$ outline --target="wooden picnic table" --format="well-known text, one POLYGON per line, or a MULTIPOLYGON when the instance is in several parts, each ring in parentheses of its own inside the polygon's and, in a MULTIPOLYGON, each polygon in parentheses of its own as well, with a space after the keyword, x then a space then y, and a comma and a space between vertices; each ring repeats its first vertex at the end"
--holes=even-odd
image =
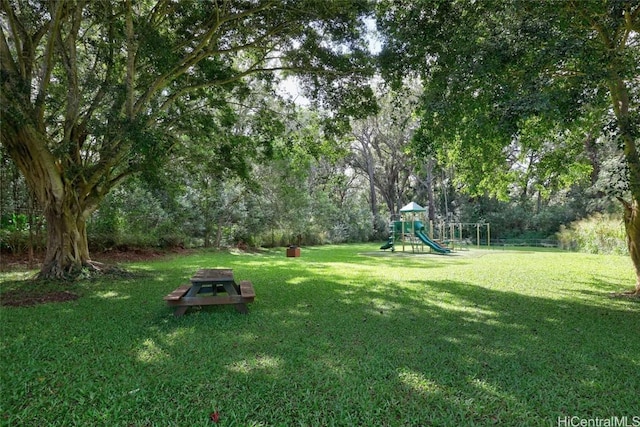
POLYGON ((250 281, 241 281, 238 285, 235 281, 232 269, 199 269, 190 279, 190 284, 185 284, 179 287, 165 297, 164 298, 169 306, 176 307, 174 314, 177 317, 182 316, 190 306, 220 305, 225 304, 234 304, 237 311, 244 314, 248 314, 248 309, 246 304, 253 301, 255 297, 253 286, 250 281), (221 295, 218 293, 226 293, 221 295))

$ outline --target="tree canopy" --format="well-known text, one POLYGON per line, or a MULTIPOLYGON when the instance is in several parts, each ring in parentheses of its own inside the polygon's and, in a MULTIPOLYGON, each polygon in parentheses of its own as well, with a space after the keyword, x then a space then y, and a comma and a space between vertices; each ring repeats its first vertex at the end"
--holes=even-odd
MULTIPOLYGON (((422 183, 427 191, 431 214, 436 210, 433 189, 438 178, 444 191, 445 212, 450 213, 447 192, 463 189, 475 195, 530 199, 532 195, 552 198, 560 189, 578 181, 592 184, 595 193, 619 199, 624 209, 629 248, 640 281, 640 160, 638 155, 640 72, 640 2, 619 0, 597 1, 532 2, 523 0, 451 1, 419 1, 211 0, 73 1, 0 0, 0 141, 43 210, 47 225, 48 245, 41 276, 64 277, 90 264, 85 222, 116 186, 135 174, 178 194, 178 185, 199 187, 186 198, 193 214, 210 222, 197 225, 207 243, 220 242, 219 230, 234 219, 210 205, 234 207, 249 181, 271 189, 271 200, 249 202, 272 206, 266 214, 276 222, 284 199, 308 212, 326 208, 339 236, 349 217, 341 211, 359 176, 351 169, 360 167, 369 180, 368 199, 375 224, 379 206, 376 195, 385 197, 390 210, 422 183), (365 138, 351 146, 352 156, 345 159, 344 142, 331 137, 346 131, 350 116, 360 118, 375 110, 372 88, 373 58, 368 46, 373 12, 385 43, 378 57, 382 77, 396 89, 418 76, 421 86, 417 113, 402 99, 384 105, 376 117, 357 122, 351 135, 365 138), (281 79, 294 74, 319 115, 295 115, 281 106, 276 88, 281 79), (400 174, 393 173, 395 157, 404 166, 400 174), (393 177, 389 185, 379 182, 382 175, 393 177), (277 176, 283 185, 274 185, 269 179, 277 176)), ((141 198, 155 198, 161 190, 133 185, 141 198)), ((286 226, 297 233, 309 227, 292 216, 286 226)), ((358 219, 369 215, 356 208, 358 219)), ((158 213, 165 207, 160 204, 151 207, 158 213)))
MULTIPOLYGON (((361 110, 368 93, 365 77, 369 68, 361 18, 371 11, 369 1, 224 1, 73 1, 2 0, 0 14, 1 140, 44 209, 48 227, 48 247, 42 275, 61 277, 89 262, 85 222, 108 192, 126 177, 139 171, 159 169, 170 153, 185 142, 205 144, 221 170, 243 170, 245 157, 270 152, 269 120, 259 120, 246 133, 228 132, 236 124, 229 102, 240 102, 253 92, 249 78, 273 84, 279 73, 298 73, 320 103, 339 112, 361 110)), ((254 114, 269 118, 265 110, 254 114)))
POLYGON ((503 193, 513 187, 514 174, 536 173, 539 187, 564 185, 590 173, 589 146, 596 135, 611 134, 623 150, 627 174, 628 192, 615 194, 624 206, 629 247, 638 277, 636 292, 640 292, 640 161, 638 143, 640 132, 640 2, 619 0, 597 1, 532 2, 519 0, 489 1, 478 2, 458 1, 383 1, 378 4, 378 25, 386 36, 381 60, 387 75, 398 81, 408 72, 417 73, 424 81, 422 125, 415 138, 418 148, 424 152, 439 151, 441 159, 455 165, 458 179, 476 193, 486 192, 503 193))

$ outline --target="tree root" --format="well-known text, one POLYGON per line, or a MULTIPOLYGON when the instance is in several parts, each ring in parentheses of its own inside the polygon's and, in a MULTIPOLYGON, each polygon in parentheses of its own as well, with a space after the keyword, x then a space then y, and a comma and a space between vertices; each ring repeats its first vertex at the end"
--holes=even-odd
POLYGON ((636 289, 633 290, 620 292, 611 293, 610 296, 612 298, 621 298, 632 299, 636 299, 640 301, 640 290, 636 289))
POLYGON ((37 280, 47 280, 71 282, 81 280, 90 280, 103 277, 126 278, 133 278, 137 275, 115 265, 106 264, 95 261, 89 260, 80 265, 71 265, 64 269, 56 268, 43 269, 36 277, 37 280))

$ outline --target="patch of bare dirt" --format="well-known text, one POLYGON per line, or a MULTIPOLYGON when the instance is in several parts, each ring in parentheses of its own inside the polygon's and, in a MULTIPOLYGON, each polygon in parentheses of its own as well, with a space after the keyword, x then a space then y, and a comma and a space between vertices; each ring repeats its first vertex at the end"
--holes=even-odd
MULTIPOLYGON (((129 273, 125 269, 118 267, 118 264, 130 262, 141 262, 158 259, 169 256, 186 255, 194 251, 187 249, 176 248, 168 250, 146 249, 112 250, 101 252, 91 252, 92 261, 84 279, 90 279, 95 276, 106 275, 114 277, 134 277, 135 273, 129 273)), ((5 306, 22 307, 50 303, 58 303, 77 300, 80 296, 68 290, 48 290, 30 288, 3 291, 0 297, 0 305, 5 306)), ((0 272, 36 270, 40 268, 45 254, 37 253, 31 256, 27 253, 14 254, 2 252, 0 256, 0 272)))
POLYGON ((40 304, 59 302, 64 302, 76 300, 80 297, 76 294, 69 291, 55 291, 35 294, 26 292, 21 290, 16 290, 14 291, 10 291, 3 293, 0 301, 0 305, 5 306, 12 306, 16 307, 27 306, 32 306, 40 304))
POLYGON ((26 253, 20 253, 16 254, 12 253, 0 252, 0 272, 28 270, 39 268, 42 262, 42 256, 39 254, 31 257, 26 253))
POLYGON ((112 250, 101 252, 92 252, 91 255, 93 260, 108 264, 113 264, 129 262, 140 262, 162 258, 167 256, 182 255, 187 255, 193 251, 189 249, 177 248, 165 250, 151 249, 143 248, 145 249, 112 250))
MULTIPOLYGON (((100 252, 91 252, 92 260, 104 264, 114 264, 130 262, 142 262, 148 260, 152 260, 168 256, 177 255, 187 255, 193 250, 178 248, 168 250, 146 249, 111 250, 100 252)), ((0 254, 0 272, 28 270, 40 268, 45 254, 38 253, 31 257, 26 253, 19 253, 17 254, 4 252, 0 254)))

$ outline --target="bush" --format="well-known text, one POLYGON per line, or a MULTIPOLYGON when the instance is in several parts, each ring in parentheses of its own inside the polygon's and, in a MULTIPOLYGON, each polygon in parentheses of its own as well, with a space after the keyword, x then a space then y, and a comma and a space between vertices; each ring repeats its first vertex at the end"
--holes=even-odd
POLYGON ((181 239, 179 230, 175 231, 170 216, 166 213, 157 199, 152 194, 138 186, 130 185, 117 188, 107 195, 96 212, 92 216, 87 224, 87 229, 90 245, 92 249, 104 250, 114 248, 124 249, 138 247, 179 246, 181 239))
POLYGON ((43 250, 46 246, 46 231, 42 218, 34 218, 31 220, 27 215, 21 214, 4 215, 0 220, 0 251, 5 251, 13 253, 19 253, 26 252, 31 247, 35 250, 43 250))
POLYGON ((22 230, 10 230, 0 229, 0 250, 5 250, 9 252, 18 253, 25 252, 29 246, 29 236, 28 231, 22 230))
POLYGON ((628 254, 628 249, 626 243, 626 236, 622 220, 618 217, 609 214, 605 215, 597 214, 587 218, 572 223, 567 227, 563 225, 557 235, 559 246, 564 249, 590 253, 611 254, 628 254))

